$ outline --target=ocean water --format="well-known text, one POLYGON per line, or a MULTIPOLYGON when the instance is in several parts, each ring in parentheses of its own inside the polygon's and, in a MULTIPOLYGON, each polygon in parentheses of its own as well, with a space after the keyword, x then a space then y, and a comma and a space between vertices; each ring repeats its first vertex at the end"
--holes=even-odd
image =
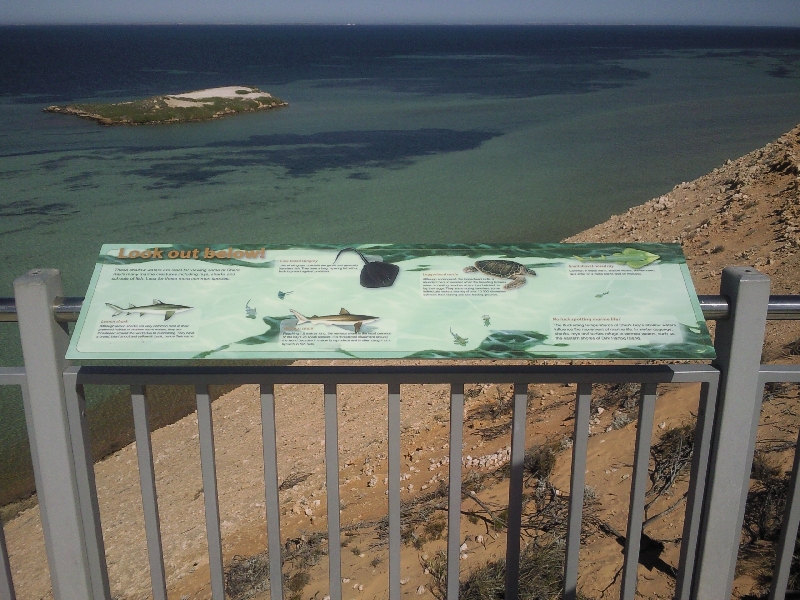
MULTIPOLYGON (((0 296, 11 296, 13 278, 33 267, 61 268, 67 295, 83 295, 102 243, 342 243, 366 241, 403 243, 556 241, 663 193, 773 139, 800 122, 800 29, 646 27, 397 27, 96 26, 92 27, 3 27, 0 36, 0 296), (234 84, 255 85, 290 102, 287 108, 192 124, 109 128, 73 117, 41 112, 47 105, 77 101, 116 101, 234 84)), ((25 440, 18 399, 6 390, 0 396, 0 445, 25 440)), ((0 365, 20 364, 16 326, 0 326, 0 365)))

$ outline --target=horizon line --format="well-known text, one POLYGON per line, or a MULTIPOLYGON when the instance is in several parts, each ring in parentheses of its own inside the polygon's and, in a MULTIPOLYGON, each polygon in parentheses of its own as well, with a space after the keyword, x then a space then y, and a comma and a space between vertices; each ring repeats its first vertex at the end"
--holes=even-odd
POLYGON ((792 25, 770 23, 762 24, 718 23, 640 23, 614 22, 601 23, 589 22, 499 22, 495 23, 475 22, 428 22, 424 21, 359 23, 341 22, 306 22, 302 21, 272 22, 225 22, 145 21, 118 22, 114 21, 88 21, 84 22, 32 22, 0 23, 0 27, 33 27, 40 26, 51 27, 114 26, 171 26, 202 27, 217 26, 221 27, 242 26, 267 27, 292 26, 317 27, 482 27, 686 27, 709 28, 757 28, 800 29, 800 24, 792 25))

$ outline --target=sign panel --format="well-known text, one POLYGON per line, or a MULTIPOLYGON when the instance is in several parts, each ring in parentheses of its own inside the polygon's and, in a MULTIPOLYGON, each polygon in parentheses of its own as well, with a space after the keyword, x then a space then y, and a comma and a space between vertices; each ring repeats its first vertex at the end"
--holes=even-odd
POLYGON ((714 352, 680 246, 674 244, 394 245, 316 246, 131 244, 103 245, 67 355, 72 360, 394 358, 451 359, 711 359, 714 352))

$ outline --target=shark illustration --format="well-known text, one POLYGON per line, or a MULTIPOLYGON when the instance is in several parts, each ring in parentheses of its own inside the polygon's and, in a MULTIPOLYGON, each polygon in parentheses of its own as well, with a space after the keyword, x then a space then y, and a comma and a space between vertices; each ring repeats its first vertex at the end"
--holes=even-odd
POLYGON ((107 302, 106 305, 115 311, 113 316, 115 317, 124 312, 128 315, 135 313, 139 313, 141 317, 146 314, 151 314, 164 315, 165 321, 171 318, 174 314, 191 310, 193 307, 176 304, 165 303, 154 298, 152 305, 135 306, 130 304, 128 308, 124 308, 107 302))
POLYGON ((379 317, 366 315, 352 314, 343 307, 338 314, 320 316, 314 315, 310 317, 306 317, 294 310, 290 309, 290 312, 297 318, 297 324, 308 323, 316 324, 319 323, 329 326, 333 325, 338 326, 346 326, 353 325, 355 333, 359 333, 361 328, 364 324, 376 321, 379 317))
POLYGON ((632 248, 626 248, 620 253, 616 253, 606 256, 583 258, 585 257, 574 256, 574 258, 582 262, 609 262, 625 264, 629 267, 636 269, 646 266, 660 259, 659 255, 653 254, 646 251, 632 248))

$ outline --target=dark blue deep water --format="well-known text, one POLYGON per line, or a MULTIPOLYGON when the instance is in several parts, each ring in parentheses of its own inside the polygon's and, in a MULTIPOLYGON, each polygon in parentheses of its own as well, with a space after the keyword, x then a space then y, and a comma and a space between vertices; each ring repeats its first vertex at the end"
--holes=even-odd
POLYGON ((776 59, 768 71, 773 78, 796 75, 800 30, 780 28, 491 26, 386 26, 364 27, 320 26, 68 26, 60 27, 0 27, 0 95, 14 102, 66 102, 91 97, 143 96, 218 86, 221 79, 235 83, 260 82, 283 86, 303 80, 314 81, 320 86, 371 88, 396 92, 434 94, 463 94, 522 98, 542 95, 583 93, 623 86, 649 76, 646 70, 627 67, 616 61, 662 56, 679 51, 699 52, 704 56, 776 59))
MULTIPOLYGON (((771 140, 800 122, 800 29, 756 28, 620 27, 73 26, 69 27, 0 27, 0 296, 10 296, 13 278, 36 266, 60 268, 68 295, 84 295, 100 244, 119 242, 155 243, 554 242, 665 192, 771 140), (139 127, 104 127, 72 117, 41 112, 47 105, 80 101, 116 101, 229 85, 255 85, 290 102, 287 108, 203 123, 139 127)), ((18 398, 0 390, 0 448, 24 448, 24 430, 18 398)), ((0 365, 20 364, 15 325, 0 326, 0 365)), ((3 454, 19 463, 18 452, 3 454)))

